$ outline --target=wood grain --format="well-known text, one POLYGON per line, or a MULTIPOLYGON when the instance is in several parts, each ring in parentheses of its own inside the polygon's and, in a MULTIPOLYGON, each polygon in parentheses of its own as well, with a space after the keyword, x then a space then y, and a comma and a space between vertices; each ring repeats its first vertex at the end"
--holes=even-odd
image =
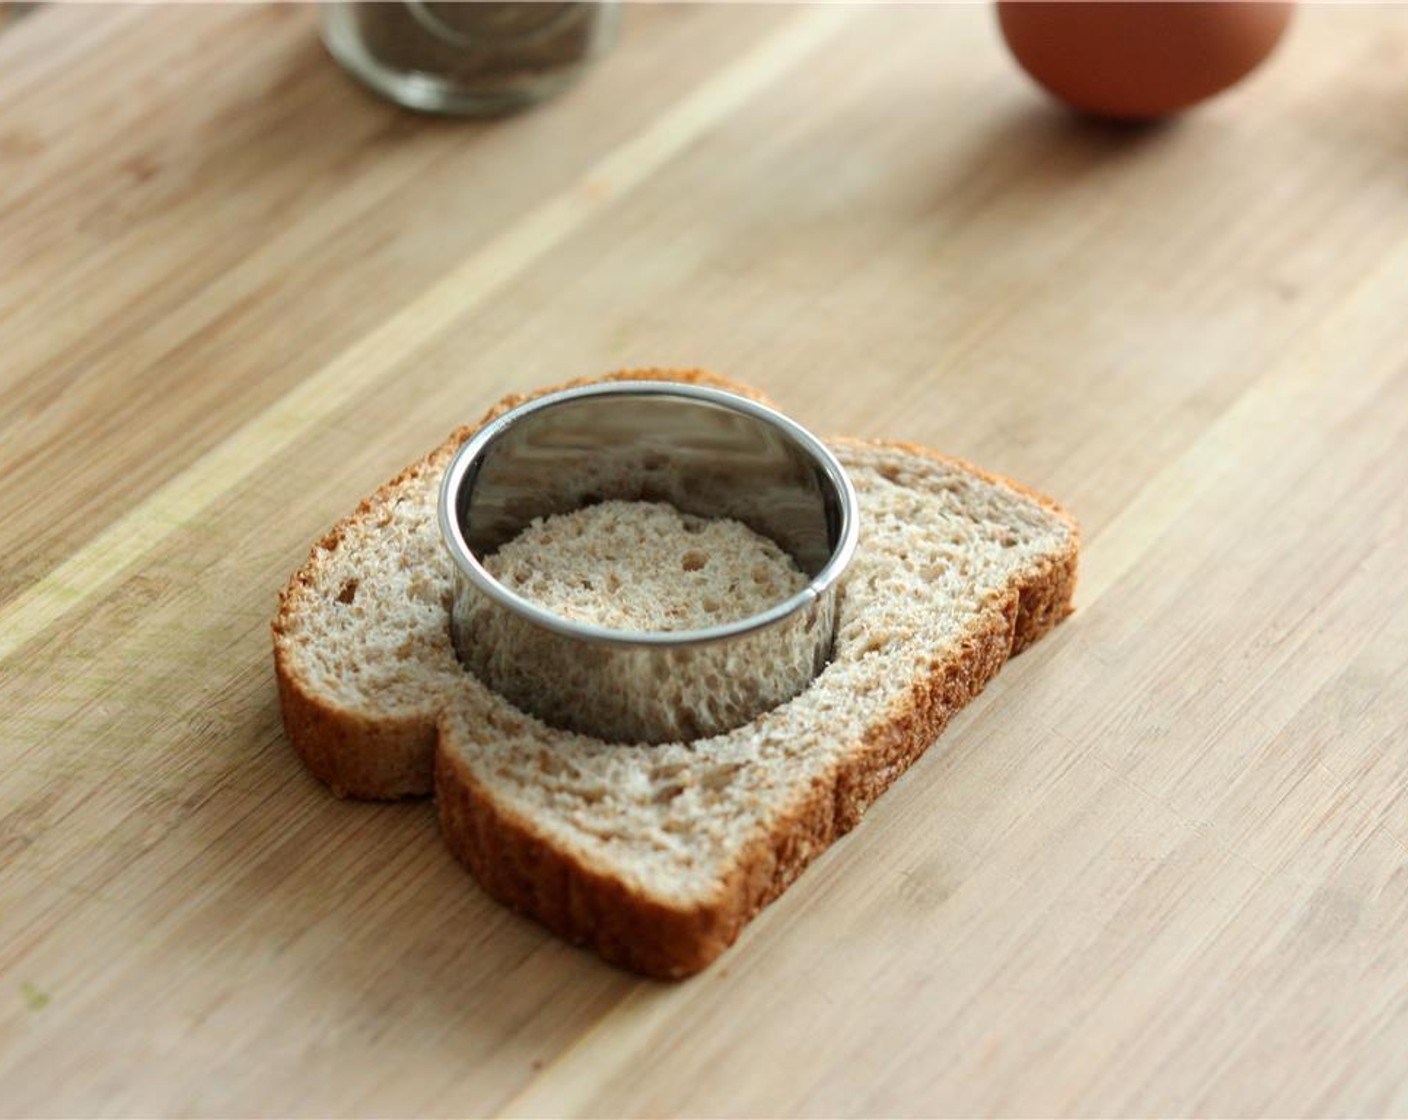
POLYGON ((0 35, 0 799, 0 1112, 13 1115, 792 1114, 1408 1114, 1408 459, 1407 10, 1307 7, 1281 53, 1247 85, 1167 129, 1110 131, 1051 111, 1010 63, 983 8, 632 8, 621 46, 578 90, 542 110, 490 126, 418 120, 365 96, 321 55, 308 8, 49 6, 0 35), (1078 616, 1004 673, 922 762, 700 979, 665 987, 616 972, 490 904, 441 849, 429 807, 340 804, 304 775, 281 740, 266 632, 275 592, 314 537, 364 493, 504 391, 629 364, 706 364, 757 384, 815 429, 914 439, 958 453, 1051 492, 1081 515, 1087 538, 1078 616))

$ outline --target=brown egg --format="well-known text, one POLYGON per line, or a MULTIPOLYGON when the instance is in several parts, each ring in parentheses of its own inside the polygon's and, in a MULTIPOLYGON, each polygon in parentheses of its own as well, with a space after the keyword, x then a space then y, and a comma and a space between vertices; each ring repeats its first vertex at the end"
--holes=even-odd
POLYGON ((1293 3, 1189 0, 1185 2, 1098 0, 1003 0, 996 5, 1002 33, 1021 66, 1053 95, 1075 108, 1099 116, 1128 120, 1148 120, 1178 112, 1236 84, 1267 57, 1283 35, 1293 12, 1293 3))

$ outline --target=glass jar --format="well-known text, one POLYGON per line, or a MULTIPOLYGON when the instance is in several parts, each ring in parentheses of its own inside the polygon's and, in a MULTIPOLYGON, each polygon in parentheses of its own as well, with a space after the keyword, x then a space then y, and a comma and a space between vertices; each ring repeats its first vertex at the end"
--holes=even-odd
POLYGON ((323 39, 329 51, 343 67, 376 92, 409 109, 446 114, 487 115, 503 113, 535 104, 562 91, 613 44, 619 11, 615 2, 428 2, 421 0, 398 2, 339 2, 323 5, 323 39))

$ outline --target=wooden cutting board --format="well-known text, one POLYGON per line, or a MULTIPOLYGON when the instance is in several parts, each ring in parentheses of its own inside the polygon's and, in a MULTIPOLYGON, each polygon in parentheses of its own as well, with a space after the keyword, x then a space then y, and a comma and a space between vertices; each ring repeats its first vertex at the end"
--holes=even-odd
POLYGON ((620 47, 576 91, 541 110, 492 125, 419 120, 365 95, 323 56, 310 8, 52 6, 0 33, 0 1113, 13 1114, 1404 1114, 1408 1097, 1408 8, 1307 8, 1273 62, 1240 89, 1173 126, 1131 131, 1082 124, 1052 109, 1009 60, 984 7, 662 7, 631 10, 620 47), (1079 513, 1087 533, 1079 614, 1005 673, 892 792, 703 976, 669 987, 617 972, 491 904, 440 846, 430 806, 339 803, 300 770, 280 731, 266 633, 277 590, 317 535, 367 491, 506 391, 634 364, 707 365, 758 385, 813 429, 912 439, 957 453, 1051 493, 1079 513))

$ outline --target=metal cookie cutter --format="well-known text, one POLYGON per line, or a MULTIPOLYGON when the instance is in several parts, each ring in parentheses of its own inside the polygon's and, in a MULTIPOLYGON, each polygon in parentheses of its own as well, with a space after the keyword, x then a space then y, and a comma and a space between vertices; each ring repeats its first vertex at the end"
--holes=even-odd
POLYGON ((838 583, 854 552, 858 533, 856 494, 841 464, 817 438, 783 415, 748 399, 715 389, 665 382, 616 382, 568 390, 533 399, 487 425, 457 451, 443 479, 439 509, 441 534, 457 569, 451 633, 461 662, 509 701, 555 726, 618 742, 686 741, 730 731, 800 693, 827 664, 834 636, 838 583), (686 514, 733 518, 776 541, 811 578, 806 588, 757 615, 705 629, 652 632, 613 630, 555 615, 512 591, 489 574, 481 561, 538 518, 610 499, 668 501, 686 514))

